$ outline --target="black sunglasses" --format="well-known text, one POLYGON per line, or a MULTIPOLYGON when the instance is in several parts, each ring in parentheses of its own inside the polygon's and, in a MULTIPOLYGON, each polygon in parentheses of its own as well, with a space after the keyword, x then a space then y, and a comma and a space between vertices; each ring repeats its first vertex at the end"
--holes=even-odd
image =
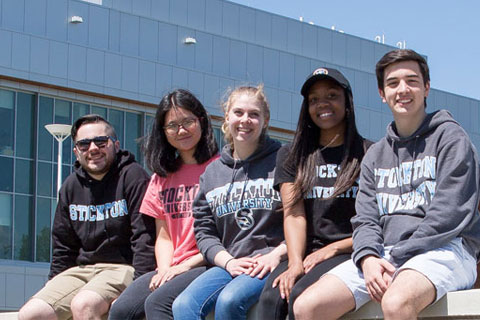
POLYGON ((115 138, 110 136, 98 136, 91 139, 83 139, 76 142, 75 145, 77 149, 83 152, 87 151, 90 147, 92 141, 98 148, 103 148, 107 145, 108 141, 108 139, 111 139, 113 143, 114 142, 118 139, 115 138))

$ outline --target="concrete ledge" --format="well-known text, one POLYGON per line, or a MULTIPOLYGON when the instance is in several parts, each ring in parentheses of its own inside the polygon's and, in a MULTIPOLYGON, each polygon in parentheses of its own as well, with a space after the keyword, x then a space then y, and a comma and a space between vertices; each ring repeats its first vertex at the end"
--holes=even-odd
POLYGON ((0 312, 0 320, 17 320, 17 318, 18 312, 0 312))
MULTIPOLYGON (((447 318, 456 319, 480 319, 480 289, 471 289, 462 291, 450 292, 436 303, 430 306, 420 313, 419 318, 426 319, 443 319, 447 318)), ((383 314, 379 304, 374 302, 369 302, 356 312, 350 313, 340 319, 383 319, 383 314)))

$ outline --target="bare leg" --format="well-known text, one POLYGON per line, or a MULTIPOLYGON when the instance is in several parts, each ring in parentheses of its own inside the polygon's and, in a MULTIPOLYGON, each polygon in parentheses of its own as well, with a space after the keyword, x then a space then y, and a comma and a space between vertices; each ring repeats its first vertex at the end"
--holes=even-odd
POLYGON ((103 318, 101 317, 109 311, 110 302, 105 300, 97 293, 93 291, 87 290, 80 290, 78 294, 74 297, 71 303, 71 309, 74 320, 99 320, 103 318))
POLYGON ((296 320, 318 319, 320 314, 322 319, 337 319, 344 314, 355 308, 355 301, 353 295, 344 282, 335 276, 331 275, 326 275, 309 287, 298 297, 293 307, 296 320))
POLYGON ((394 319, 416 319, 421 311, 429 305, 435 300, 436 292, 434 285, 422 274, 420 272, 410 269, 406 269, 399 272, 397 276, 386 292, 382 299, 381 306, 385 319, 394 319))
POLYGON ((57 317, 52 307, 47 303, 41 299, 33 298, 26 303, 20 310, 18 316, 18 320, 57 320, 57 317))

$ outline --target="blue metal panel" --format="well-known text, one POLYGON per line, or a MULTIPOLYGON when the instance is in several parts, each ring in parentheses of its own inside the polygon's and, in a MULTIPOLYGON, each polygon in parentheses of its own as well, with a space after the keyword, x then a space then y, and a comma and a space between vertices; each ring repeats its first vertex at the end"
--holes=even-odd
POLYGON ((25 32, 43 36, 46 32, 46 16, 47 4, 46 0, 38 0, 34 1, 29 1, 27 6, 25 6, 25 32))
POLYGON ((166 92, 168 92, 172 86, 172 67, 163 65, 161 64, 157 64, 156 67, 156 95, 158 96, 162 96, 166 94, 166 92))
POLYGON ((30 41, 30 37, 23 34, 13 33, 12 44, 12 68, 24 71, 29 71, 29 65, 30 41))
POLYGON ((361 49, 360 54, 361 62, 360 66, 361 70, 368 72, 372 72, 375 70, 375 66, 376 62, 374 52, 374 45, 375 44, 370 41, 362 40, 361 43, 361 49))
POLYGON ((258 83, 263 82, 263 47, 251 44, 247 44, 247 66, 246 64, 247 71, 246 76, 246 80, 254 83, 258 83))
POLYGON ((4 28, 10 29, 18 31, 23 31, 24 25, 24 0, 3 0, 2 5, 2 24, 4 28))
POLYGON ((127 12, 131 12, 132 10, 132 0, 113 0, 112 3, 112 8, 116 9, 120 11, 127 12))
POLYGON ((30 71, 35 73, 44 74, 44 75, 48 74, 49 52, 49 41, 41 38, 32 37, 30 43, 31 47, 30 54, 30 71))
MULTIPOLYGON (((151 8, 151 0, 134 0, 136 1, 132 1, 132 13, 136 15, 147 17, 150 16, 151 8)), ((156 1, 158 0, 153 0, 156 1)))
POLYGON ((172 88, 177 89, 179 88, 188 89, 188 71, 184 69, 173 67, 172 72, 172 88))
POLYGON ((370 125, 371 123, 370 129, 369 138, 375 141, 377 141, 381 139, 385 134, 385 130, 381 127, 382 119, 382 114, 383 113, 371 111, 373 112, 370 112, 370 125))
POLYGON ((475 133, 480 133, 480 125, 479 127, 480 121, 480 111, 479 113, 480 106, 480 102, 476 100, 471 99, 470 102, 470 108, 471 112, 470 117, 471 125, 470 123, 471 130, 475 133))
POLYGON ((55 40, 64 41, 67 39, 67 25, 68 21, 67 12, 68 2, 64 0, 47 0, 46 25, 46 36, 55 40))
POLYGON ((89 41, 89 46, 91 46, 100 49, 108 49, 109 25, 110 25, 109 20, 109 10, 101 7, 91 5, 93 6, 89 6, 89 21, 88 25, 89 41))
POLYGON ((451 113, 454 119, 459 119, 459 100, 458 96, 451 94, 447 94, 447 103, 446 107, 451 113))
POLYGON ((151 2, 151 15, 152 17, 161 21, 169 21, 170 13, 169 15, 170 9, 170 1, 168 0, 155 0, 151 2))
POLYGON ((238 38, 239 32, 239 7, 238 5, 226 2, 223 2, 223 36, 238 38))
POLYGON ((8 31, 2 30, 0 30, 0 42, 2 45, 2 50, 0 50, 0 64, 1 66, 10 67, 12 62, 11 57, 12 59, 12 33, 8 31))
POLYGON ((88 41, 88 26, 90 22, 89 15, 89 5, 85 3, 76 1, 69 0, 68 16, 69 18, 73 16, 79 16, 83 18, 84 22, 75 24, 73 23, 68 23, 67 29, 68 31, 68 41, 77 44, 87 45, 88 41))
POLYGON ((346 58, 346 65, 351 68, 360 69, 361 65, 361 41, 360 39, 355 37, 349 36, 348 38, 347 36, 346 58))
POLYGON ((267 99, 268 102, 269 100, 270 108, 270 117, 273 121, 274 120, 278 119, 279 108, 278 101, 278 90, 267 86, 264 89, 267 99))
POLYGON ((200 101, 204 101, 204 77, 203 73, 193 71, 189 71, 188 74, 188 90, 194 94, 200 101))
POLYGON ((207 72, 211 72, 213 63, 212 61, 213 57, 213 39, 212 35, 198 31, 197 30, 196 35, 197 42, 195 45, 195 69, 207 72))
POLYGON ((288 92, 281 90, 278 93, 278 101, 279 105, 278 105, 280 112, 278 112, 277 119, 278 120, 286 122, 295 122, 298 120, 296 119, 292 119, 291 116, 291 111, 292 107, 295 108, 300 108, 300 106, 292 106, 292 94, 288 92))
POLYGON ((205 29, 205 11, 206 5, 205 0, 188 0, 188 9, 187 16, 188 26, 193 28, 196 29, 201 29, 201 30, 205 29))
POLYGON ((332 44, 332 62, 335 64, 341 65, 345 65, 346 63, 346 38, 345 34, 339 32, 335 32, 333 33, 332 44))
POLYGON ((272 16, 272 25, 271 29, 272 39, 272 46, 279 49, 284 50, 288 49, 287 48, 287 40, 288 20, 287 18, 279 16, 272 16))
POLYGON ((206 11, 205 26, 205 30, 213 33, 220 34, 222 33, 222 2, 219 0, 206 0, 206 11))
POLYGON ((296 128, 303 100, 303 97, 299 94, 293 94, 292 97, 291 118, 292 120, 290 128, 291 130, 295 130, 296 128))
POLYGON ((170 2, 170 21, 175 23, 176 24, 187 26, 187 16, 188 4, 187 0, 173 0, 171 1, 170 2))
POLYGON ((131 55, 138 55, 139 40, 139 17, 135 16, 129 14, 121 13, 120 18, 120 52, 131 55))
MULTIPOLYGON (((378 93, 378 88, 376 78, 373 74, 368 74, 368 103, 367 107, 375 110, 382 111, 383 107, 382 106, 382 102, 381 98, 378 93)), ((383 112, 389 112, 388 108, 387 108, 383 110, 385 111, 383 112)))
POLYGON ((158 54, 158 22, 153 20, 144 18, 140 18, 140 24, 139 29, 140 27, 139 38, 139 54, 140 56, 150 60, 157 60, 158 54))
POLYGON ((374 50, 375 54, 374 55, 375 57, 374 62, 375 64, 388 52, 394 49, 386 46, 382 44, 374 43, 374 50))
POLYGON ((299 88, 294 87, 295 71, 295 67, 294 63, 295 63, 294 57, 292 54, 281 52, 279 57, 280 61, 279 87, 283 89, 298 92, 299 88))
POLYGON ((116 54, 106 53, 105 56, 105 86, 117 89, 121 89, 122 62, 121 56, 116 54))
POLYGON ((203 102, 205 106, 206 107, 210 107, 212 108, 217 107, 219 108, 220 97, 219 86, 219 79, 218 77, 205 74, 204 81, 204 97, 203 102))
POLYGON ((317 45, 318 46, 317 51, 317 55, 318 59, 319 59, 326 62, 332 62, 332 34, 333 32, 327 29, 323 28, 318 28, 317 31, 318 40, 317 45))
POLYGON ((176 64, 177 48, 177 27, 170 24, 159 22, 159 38, 158 61, 163 63, 175 65, 176 64))
POLYGON ((313 70, 311 70, 311 64, 309 59, 299 56, 295 56, 295 69, 294 84, 295 92, 300 93, 300 90, 307 77, 313 70))
POLYGON ((287 49, 289 52, 301 54, 302 52, 302 26, 303 22, 301 22, 294 20, 289 19, 287 22, 287 49))
POLYGON ((317 57, 317 30, 318 28, 309 24, 305 23, 303 23, 302 28, 302 53, 310 57, 317 57))
POLYGON ((6 297, 6 307, 13 308, 18 308, 22 306, 25 299, 25 276, 23 272, 22 273, 10 274, 6 278, 6 284, 5 291, 9 293, 6 297))
POLYGON ((57 77, 67 79, 68 61, 68 46, 66 43, 54 41, 50 41, 49 67, 49 75, 57 77))
POLYGON ((279 60, 279 51, 270 49, 264 48, 263 71, 263 75, 264 83, 269 86, 278 87, 279 79, 279 67, 280 69, 279 60))
POLYGON ((444 109, 448 108, 447 107, 447 97, 446 93, 438 90, 435 90, 435 103, 433 104, 428 105, 428 109, 430 113, 431 112, 435 110, 444 109))
POLYGON ((255 36, 256 42, 268 46, 272 44, 272 15, 265 12, 259 11, 257 10, 255 13, 255 29, 256 27, 255 36))
POLYGON ((370 120, 369 115, 370 111, 362 107, 358 107, 357 106, 355 116, 356 114, 356 120, 357 128, 359 132, 363 137, 371 139, 370 130, 370 120))
POLYGON ((122 59, 122 88, 123 90, 127 90, 133 92, 138 92, 139 65, 138 60, 139 59, 123 56, 122 59))
POLYGON ((177 65, 182 67, 193 68, 195 60, 195 45, 187 44, 184 43, 184 39, 188 37, 195 37, 195 31, 188 28, 178 27, 177 46, 177 65))
POLYGON ((234 40, 230 40, 230 72, 231 76, 236 78, 245 79, 246 74, 247 52, 246 43, 234 40))
POLYGON ((368 107, 368 97, 369 93, 368 82, 368 75, 365 73, 360 71, 356 71, 354 79, 349 79, 352 86, 353 92, 354 102, 356 106, 368 107))
POLYGON ((87 51, 86 79, 87 82, 93 84, 103 86, 104 84, 105 60, 105 53, 102 51, 88 48, 87 51))
POLYGON ((155 63, 147 61, 141 60, 139 62, 139 90, 138 90, 141 94, 145 94, 153 96, 155 95, 155 85, 156 81, 155 76, 156 76, 155 63))
POLYGON ((253 42, 255 41, 255 13, 254 9, 246 7, 240 7, 239 12, 239 38, 246 41, 253 42))
POLYGON ((213 72, 217 74, 222 75, 229 76, 229 55, 230 57, 229 50, 230 46, 228 38, 218 37, 220 36, 214 36, 213 41, 213 72))
POLYGON ((120 13, 116 11, 112 10, 108 10, 110 11, 109 26, 109 49, 112 51, 120 51, 120 13))
POLYGON ((470 125, 471 112, 470 111, 470 101, 468 98, 464 97, 459 97, 458 100, 458 111, 459 109, 458 116, 458 121, 462 127, 464 129, 467 131, 471 131, 472 129, 470 125))
POLYGON ((83 83, 86 79, 86 48, 84 47, 73 45, 69 45, 68 54, 68 79, 78 81, 83 83))

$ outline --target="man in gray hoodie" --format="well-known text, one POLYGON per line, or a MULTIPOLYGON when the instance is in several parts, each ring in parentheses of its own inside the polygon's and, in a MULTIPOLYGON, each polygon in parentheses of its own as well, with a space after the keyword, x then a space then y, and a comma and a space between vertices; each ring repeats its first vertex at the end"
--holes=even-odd
POLYGON ((356 202, 357 215, 351 219, 354 230, 352 259, 331 270, 328 274, 304 292, 296 301, 294 307, 296 319, 312 319, 322 313, 322 319, 335 319, 347 312, 359 308, 371 299, 380 302, 385 319, 415 319, 423 309, 450 291, 470 288, 475 281, 480 247, 480 218, 477 210, 480 176, 477 153, 467 134, 446 110, 441 110, 430 114, 426 114, 426 101, 430 88, 429 70, 425 59, 414 51, 402 49, 389 52, 377 63, 376 72, 379 91, 382 101, 390 107, 395 120, 388 126, 386 136, 370 148, 363 161, 361 170, 360 187, 356 202))

